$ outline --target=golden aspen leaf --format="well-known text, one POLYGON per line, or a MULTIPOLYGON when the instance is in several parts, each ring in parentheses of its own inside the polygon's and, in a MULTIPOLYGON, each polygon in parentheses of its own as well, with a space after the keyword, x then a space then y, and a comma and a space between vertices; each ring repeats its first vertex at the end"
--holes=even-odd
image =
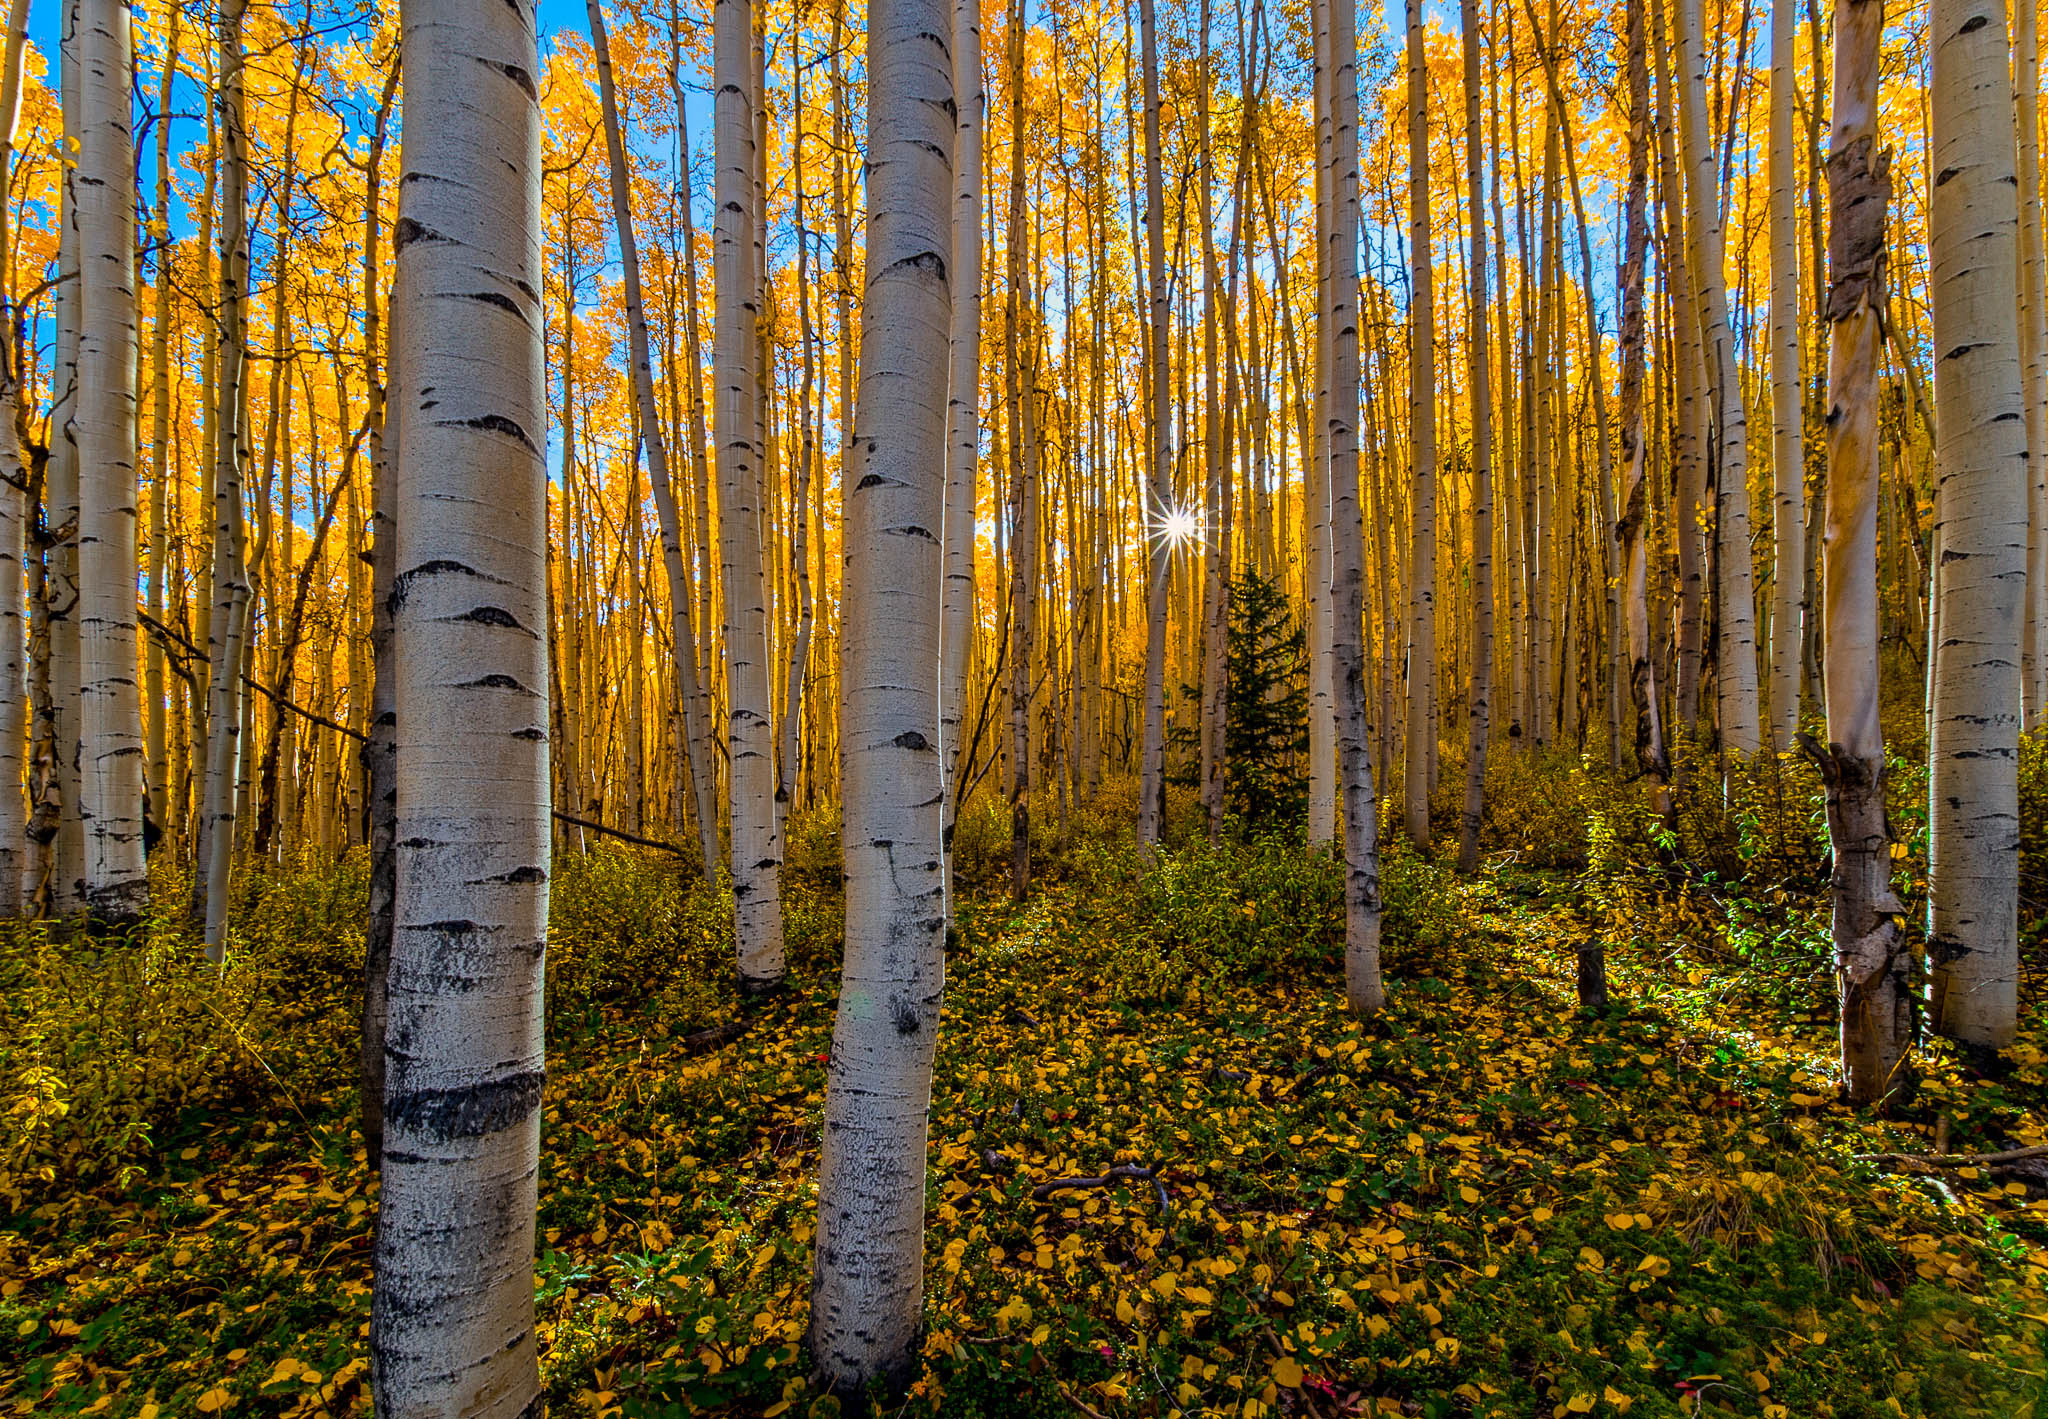
POLYGON ((1030 1343, 1035 1346, 1042 1345, 1050 1334, 1050 1325, 1045 1323, 1040 1323, 1033 1330, 1030 1337, 1030 1343))
POLYGON ((1275 1382, 1287 1388, 1299 1388, 1304 1377, 1304 1373, 1299 1363, 1291 1357, 1284 1357, 1275 1364, 1272 1371, 1272 1377, 1275 1382))
POLYGON ((218 1413, 232 1402, 231 1397, 226 1389, 216 1386, 201 1394, 195 1402, 195 1407, 202 1413, 218 1413))
POLYGON ((1459 1194, 1462 1201, 1468 1205, 1475 1204, 1480 1200, 1480 1193, 1474 1188, 1469 1185, 1460 1185, 1459 1194))
POLYGON ((1604 1390, 1602 1398, 1619 1412, 1626 1413, 1633 1403, 1633 1398, 1617 1389, 1611 1385, 1607 1385, 1604 1390))
POLYGON ((1565 1407, 1569 1413, 1590 1413, 1597 1402, 1594 1395, 1582 1393, 1572 1395, 1565 1403, 1565 1407))
POLYGON ((1547 1207, 1537 1207, 1531 1214, 1531 1220, 1538 1224, 1546 1223, 1554 1216, 1553 1210, 1547 1207))

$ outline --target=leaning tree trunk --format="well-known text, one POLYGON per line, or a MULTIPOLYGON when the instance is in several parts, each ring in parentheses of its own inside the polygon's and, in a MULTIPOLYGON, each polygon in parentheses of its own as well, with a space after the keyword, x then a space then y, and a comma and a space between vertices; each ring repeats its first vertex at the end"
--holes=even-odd
MULTIPOLYGON (((1404 819, 1410 842, 1425 854, 1429 846, 1429 767, 1435 744, 1434 687, 1436 672, 1436 387, 1434 342, 1432 245, 1430 240, 1427 81, 1421 0, 1412 0, 1407 9, 1407 107, 1409 155, 1409 245, 1411 268, 1409 319, 1411 538, 1408 586, 1409 614, 1404 819)), ((1333 72, 1340 80, 1354 60, 1339 50, 1333 72)), ((1355 88, 1339 100, 1355 105, 1355 88)))
POLYGON ((1159 77, 1153 0, 1139 0, 1145 135, 1146 259, 1150 305, 1148 374, 1150 399, 1149 454, 1143 527, 1148 569, 1146 607, 1147 627, 1137 835, 1140 851, 1149 854, 1160 840, 1164 785, 1164 689, 1169 543, 1160 525, 1168 510, 1172 464, 1169 347, 1170 310, 1165 267, 1164 214, 1159 77))
POLYGON ((1998 1050, 2012 1042, 2017 1010, 2019 665, 2027 547, 2027 449, 2015 298, 2018 212, 2004 0, 1936 0, 1931 9, 1933 186, 1930 225, 1937 423, 1943 434, 1936 448, 1939 635, 1935 650, 1930 768, 1930 1009, 1933 1028, 1968 1045, 1998 1050))
POLYGON ((1794 77, 1796 17, 1791 3, 1772 4, 1769 145, 1770 201, 1770 382, 1773 432, 1773 531, 1774 559, 1770 637, 1769 748, 1776 753, 1791 750, 1799 724, 1805 535, 1801 333, 1798 321, 1798 271, 1794 144, 1794 77))
POLYGON ((1717 625, 1715 683, 1722 746, 1739 755, 1754 755, 1762 745, 1759 717, 1751 553, 1749 540, 1747 416, 1728 312, 1722 219, 1719 210, 1719 166, 1707 132, 1706 74, 1699 0, 1677 0, 1680 59, 1680 144, 1687 173, 1688 242, 1697 298, 1706 377, 1713 394, 1717 451, 1713 460, 1716 529, 1715 574, 1717 625))
POLYGON ((944 570, 939 690, 941 757, 945 796, 943 841, 946 849, 946 921, 952 923, 952 839, 961 795, 957 780, 965 706, 965 684, 975 618, 975 569, 981 315, 980 292, 982 195, 981 157, 984 98, 980 67, 980 0, 954 0, 951 37, 957 109, 951 261, 953 296, 951 315, 943 546, 944 570))
POLYGON ((407 88, 393 302, 399 312, 392 402, 402 409, 396 455, 397 573, 392 593, 396 662, 398 845, 382 1161, 370 1344, 375 1407, 387 1415, 521 1416, 541 1412, 532 1284, 544 1054, 542 998, 550 858, 546 586, 546 501, 540 121, 535 7, 527 2, 479 7, 446 0, 407 0, 402 39, 407 88))
POLYGON ((712 766, 708 759, 694 630, 689 616, 692 598, 668 450, 655 393, 637 247, 631 219, 629 173, 613 80, 608 39, 600 0, 589 0, 588 8, 607 145, 610 194, 621 259, 623 293, 628 317, 629 351, 640 425, 660 527, 665 571, 668 578, 673 657, 684 717, 683 747, 688 774, 695 792, 699 853, 707 882, 717 882, 719 853, 712 766))
POLYGON ((1332 646, 1345 851, 1346 991, 1349 1008, 1362 1016, 1374 1015, 1385 1005, 1380 966, 1381 903, 1376 843, 1378 806, 1372 770, 1363 624, 1364 575, 1358 456, 1359 359, 1357 242, 1359 229, 1359 164, 1355 10, 1353 0, 1324 0, 1329 14, 1327 64, 1332 138, 1332 222, 1326 253, 1332 289, 1332 346, 1329 429, 1333 580, 1331 597, 1334 623, 1332 646))
POLYGON ((1458 861, 1459 871, 1469 873, 1478 868, 1491 709, 1494 632, 1493 549, 1494 538, 1492 413, 1487 328, 1489 314, 1484 150, 1481 135, 1480 38, 1476 0, 1461 0, 1460 11, 1465 90, 1465 118, 1469 216, 1468 382, 1472 419, 1472 598, 1475 611, 1468 756, 1458 861))
POLYGON ((781 847, 769 686, 767 590, 762 564, 762 481, 757 370, 759 295, 754 273, 757 163, 752 0, 715 0, 714 15, 716 203, 715 244, 715 342, 720 537, 727 667, 731 866, 739 981, 750 994, 778 987, 786 970, 779 882, 781 847))
POLYGON ((849 1393, 906 1379, 920 1356, 928 1114, 944 977, 943 779, 934 670, 940 649, 943 548, 931 532, 944 518, 950 311, 948 263, 956 242, 951 209, 954 73, 931 39, 951 32, 947 0, 876 0, 870 11, 868 55, 869 204, 855 467, 844 485, 846 565, 842 716, 846 947, 826 1098, 810 1328, 811 1359, 834 1389, 849 1393))
POLYGON ((1890 153, 1879 148, 1878 107, 1883 0, 1846 0, 1836 13, 1832 136, 1828 162, 1830 227, 1828 469, 1824 555, 1826 750, 1809 737, 1803 742, 1824 776, 1833 862, 1833 946, 1841 1003, 1841 1051, 1850 1097, 1858 1103, 1876 1102, 1889 1093, 1910 1042, 1909 990, 1899 903, 1890 886, 1891 863, 1884 797, 1884 753, 1880 719, 1880 616, 1877 521, 1881 499, 1877 382, 1882 347, 1890 153))

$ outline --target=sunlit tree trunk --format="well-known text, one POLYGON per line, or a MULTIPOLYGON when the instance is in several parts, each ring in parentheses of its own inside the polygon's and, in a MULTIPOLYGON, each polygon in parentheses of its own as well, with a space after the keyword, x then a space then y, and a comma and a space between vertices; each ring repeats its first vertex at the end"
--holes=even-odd
POLYGON ((1830 202, 1828 321, 1830 352, 1824 591, 1828 747, 1805 740, 1825 779, 1832 855, 1833 945, 1841 1002, 1841 1056, 1851 1099, 1867 1104, 1886 1096, 1910 1042, 1909 999, 1898 900, 1890 887, 1891 861, 1883 791, 1884 749, 1880 721, 1880 616, 1877 531, 1880 485, 1877 376, 1882 347, 1890 153, 1880 149, 1878 106, 1883 0, 1843 0, 1835 19, 1833 121, 1828 167, 1830 202))
POLYGON ((715 777, 706 752, 708 739, 703 720, 708 708, 699 680, 695 635, 690 616, 692 596, 668 448, 654 388, 637 242, 632 225, 627 158, 612 75, 608 36, 599 0, 589 0, 587 11, 592 34, 607 145, 609 182, 616 234, 621 252, 622 285, 628 320, 629 355, 642 435, 660 527, 665 571, 668 581, 673 655, 685 720, 683 740, 688 773, 695 792, 699 853, 707 880, 718 879, 719 847, 714 789, 715 777))
POLYGON ((1010 580, 1009 617, 1009 723, 1012 897, 1019 902, 1027 896, 1030 879, 1031 714, 1034 679, 1033 655, 1039 592, 1037 581, 1038 515, 1035 361, 1026 354, 1025 307, 1029 294, 1024 124, 1025 94, 1025 9, 1020 0, 1010 8, 1007 25, 1010 126, 1010 173, 1006 244, 1006 311, 1004 327, 1004 363, 1008 400, 1008 430, 1013 451, 1009 482, 1010 580))
MULTIPOLYGON (((168 485, 172 436, 171 411, 170 328, 173 322, 168 217, 171 188, 171 123, 157 123, 154 240, 161 242, 154 259, 155 308, 151 336, 151 451, 146 602, 149 615, 161 627, 166 614, 165 580, 169 565, 168 485)), ((155 821, 172 839, 171 859, 176 859, 175 835, 182 816, 171 812, 167 743, 167 689, 164 650, 160 637, 152 633, 146 641, 143 696, 148 804, 155 821)), ((172 109, 181 37, 181 8, 170 5, 158 111, 166 114, 172 109)), ((10 60, 4 97, 0 97, 0 122, 11 127, 18 110, 18 59, 10 60)), ((10 53, 18 53, 19 46, 10 30, 10 53)), ((27 0, 16 0, 16 8, 25 11, 27 0)), ((0 882, 8 869, 0 864, 0 882)))
POLYGON ((2018 209, 2014 146, 2007 136, 2012 105, 2003 0, 1936 0, 1931 9, 1933 188, 1930 225, 1937 420, 1943 435, 1935 449, 1940 632, 1935 645, 1930 773, 1930 1020, 1937 1030, 1970 1046, 2001 1049, 2012 1041, 2017 1012, 2019 666, 2027 547, 2027 449, 2016 302, 2018 209))
POLYGON ((1163 176, 1161 150, 1159 77, 1153 0, 1139 0, 1145 137, 1146 264, 1150 306, 1148 375, 1150 383, 1149 455, 1141 525, 1148 565, 1146 609, 1147 627, 1137 837, 1141 851, 1148 852, 1159 842, 1164 791, 1164 694, 1169 545, 1159 525, 1169 507, 1172 460, 1169 347, 1170 312, 1165 268, 1163 176))
POLYGON ((960 797, 958 775, 966 708, 966 678, 975 627, 976 512, 980 418, 982 138, 984 118, 979 0, 954 0, 951 37, 957 113, 950 272, 952 283, 943 547, 944 575, 940 661, 940 739, 945 798, 944 825, 948 924, 952 919, 952 840, 960 797))
POLYGON ((714 11, 716 194, 715 255, 715 359, 721 556, 727 668, 731 869, 740 982, 747 991, 773 990, 785 975, 780 885, 781 833, 773 799, 776 781, 769 685, 768 619, 762 559, 763 484, 758 426, 758 288, 755 278, 756 170, 755 81, 752 0, 716 0, 714 11))
POLYGON ((1491 313, 1488 296, 1485 153, 1481 138, 1480 25, 1476 0, 1461 0, 1460 10, 1464 84, 1469 237, 1468 306, 1468 390, 1472 423, 1471 571, 1474 619, 1469 741, 1458 863, 1461 872, 1474 872, 1479 862, 1495 653, 1493 561, 1494 529, 1492 408, 1487 326, 1491 313))
POLYGON ((1770 201, 1770 382, 1773 431, 1773 525, 1774 559, 1770 640, 1769 748, 1778 753, 1791 749, 1799 722, 1801 676, 1802 604, 1805 595, 1803 381, 1798 304, 1799 283, 1794 145, 1795 54, 1796 15, 1791 3, 1772 4, 1769 147, 1770 201))
POLYGON ((1332 216, 1326 259, 1331 280, 1332 348, 1329 417, 1329 475, 1331 484, 1333 661, 1344 833, 1346 930, 1346 1000, 1355 1014, 1373 1016, 1385 1005, 1380 966, 1381 903, 1377 859, 1378 804, 1372 772, 1363 624, 1364 576, 1358 457, 1359 341, 1358 300, 1359 165, 1355 11, 1352 0, 1321 0, 1328 8, 1327 89, 1331 112, 1332 216))
POLYGON ((407 85, 393 306, 399 312, 392 401, 402 409, 396 458, 397 573, 392 590, 396 663, 398 846, 381 1181, 370 1341, 373 1396, 380 1415, 525 1416, 541 1410, 532 1284, 543 1060, 542 1008, 550 845, 547 713, 546 501, 540 125, 535 8, 527 2, 479 7, 442 0, 408 0, 402 30, 407 85))
POLYGON ((934 667, 940 651, 943 556, 936 530, 944 517, 950 312, 948 261, 955 243, 950 165, 955 139, 953 66, 941 37, 953 32, 947 0, 876 0, 870 10, 868 53, 868 216, 856 465, 844 485, 847 618, 844 631, 843 761, 846 946, 825 1108, 810 1330, 811 1359, 834 1389, 849 1392, 906 1379, 920 1356, 928 1114, 944 978, 943 780, 934 667))
POLYGON ((2026 591, 2022 612, 2025 728, 2035 731, 2048 721, 2048 257, 2045 253, 2040 163, 2038 14, 2035 5, 2022 0, 2015 9, 2014 53, 2020 228, 2020 330, 2023 394, 2029 460, 2027 469, 2029 545, 2026 591))
POLYGON ((1728 313, 1717 161, 1707 130, 1706 70, 1699 0, 1677 0, 1681 77, 1679 100, 1680 147, 1688 175, 1686 187, 1690 263, 1696 287, 1706 380, 1713 392, 1716 442, 1713 482, 1716 508, 1715 577, 1717 624, 1715 682, 1722 747, 1739 755, 1754 755, 1762 745, 1759 721, 1752 568, 1749 537, 1747 416, 1728 313))
MULTIPOLYGON (((1429 769, 1436 736, 1433 700, 1436 671, 1436 385, 1434 335, 1433 253, 1430 234, 1427 78, 1421 0, 1411 0, 1407 7, 1407 100, 1409 168, 1409 246, 1411 281, 1408 317, 1410 456, 1412 488, 1408 590, 1409 628, 1404 813, 1406 831, 1412 844, 1426 853, 1430 844, 1429 769)), ((1338 50, 1334 72, 1341 78, 1352 61, 1338 50)))
MULTIPOLYGON (((46 472, 44 526, 47 673, 52 772, 44 778, 45 795, 55 808, 49 870, 47 910, 66 915, 84 908, 84 837, 79 811, 80 668, 78 531, 80 516, 81 471, 74 424, 78 406, 79 346, 82 315, 80 200, 77 163, 66 161, 59 180, 58 283, 53 293, 55 363, 51 373, 50 454, 46 472)), ((86 115, 82 94, 83 0, 60 0, 60 92, 66 153, 77 154, 86 115)))
POLYGON ((1676 533, 1678 583, 1675 690, 1675 719, 1687 734, 1699 733, 1702 666, 1705 629, 1705 591, 1700 513, 1705 477, 1703 372, 1698 340, 1699 324, 1692 269, 1684 251, 1685 201, 1674 136, 1677 123, 1670 54, 1672 30, 1663 17, 1667 0, 1659 0, 1653 42, 1659 113, 1658 138, 1665 276, 1670 293, 1676 405, 1671 443, 1676 487, 1672 515, 1676 533))

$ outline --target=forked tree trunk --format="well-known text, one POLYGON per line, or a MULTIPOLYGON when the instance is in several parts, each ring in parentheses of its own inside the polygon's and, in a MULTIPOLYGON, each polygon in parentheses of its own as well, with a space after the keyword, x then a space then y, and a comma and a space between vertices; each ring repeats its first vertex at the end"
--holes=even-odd
POLYGON ((1378 801, 1373 781, 1363 634, 1364 576, 1358 457, 1359 342, 1358 301, 1359 164, 1355 10, 1353 0, 1324 0, 1329 12, 1327 52, 1332 141, 1332 222, 1326 253, 1331 281, 1332 343, 1329 430, 1333 578, 1331 599, 1334 626, 1332 648, 1344 833, 1347 1003, 1356 1014, 1371 1017, 1385 1005, 1380 965, 1381 902, 1377 858, 1378 801))
POLYGON ((1798 320, 1799 282, 1794 147, 1795 54, 1796 16, 1793 5, 1781 0, 1771 5, 1771 52, 1769 141, 1770 207, 1770 381, 1773 433, 1773 530, 1774 560, 1770 635, 1769 748, 1778 754, 1792 749, 1799 722, 1805 537, 1802 336, 1798 320))
POLYGON ((1169 545, 1160 525, 1169 508, 1172 459, 1169 348, 1170 314, 1165 265, 1164 226, 1165 221, 1160 128, 1160 90, 1153 0, 1139 0, 1145 137, 1146 263, 1150 304, 1148 373, 1150 384, 1149 454, 1143 525, 1147 560, 1146 647, 1139 797, 1136 833, 1140 851, 1148 855, 1160 839, 1164 788, 1164 689, 1169 545))
POLYGON ((812 1359, 832 1388, 846 1393, 906 1379, 920 1356, 928 1114, 944 979, 942 775, 934 671, 941 644, 942 547, 933 533, 944 518, 950 311, 948 260, 954 248, 951 157, 955 140, 953 67, 931 39, 952 32, 948 0, 876 0, 870 11, 868 54, 869 199, 855 467, 844 484, 847 618, 844 634, 843 744, 846 947, 826 1098, 809 1340, 812 1359))
POLYGON ((981 162, 984 98, 980 67, 980 0, 954 0, 951 37, 957 112, 950 272, 952 283, 943 547, 944 575, 940 661, 940 739, 945 798, 943 839, 946 850, 946 921, 952 923, 952 841, 961 794, 957 781, 964 718, 967 667, 974 634, 977 476, 980 432, 981 248, 982 190, 981 162))
MULTIPOLYGON (((1426 854, 1430 843, 1429 770, 1436 737, 1433 700, 1436 669, 1436 392, 1432 250, 1430 235, 1427 77, 1421 0, 1409 0, 1406 38, 1409 166, 1409 249, 1412 273, 1409 319, 1411 542, 1408 572, 1409 624, 1404 819, 1410 843, 1426 854)), ((1353 61, 1339 50, 1332 72, 1341 79, 1353 61)), ((1355 90, 1339 104, 1355 104, 1355 90)))
POLYGON ((721 555, 727 667, 731 864, 739 980, 748 993, 772 990, 786 972, 779 881, 781 850, 769 684, 768 620, 762 558, 763 481, 760 461, 756 255, 756 100, 752 0, 715 0, 714 22, 716 202, 715 245, 715 362, 721 555))
POLYGON ((684 715, 683 745, 688 772, 695 794, 699 854, 707 882, 718 881, 719 852, 713 769, 706 754, 705 697, 699 683, 695 633, 690 618, 692 590, 684 554, 674 481, 654 387, 637 244, 631 221, 629 175, 612 72, 608 39, 600 0, 589 0, 588 8, 607 145, 609 184, 616 232, 621 252, 622 284, 628 319, 629 352, 641 430, 660 527, 671 617, 671 644, 684 715))
POLYGON ((2011 1043, 2017 1014, 2019 665, 2027 547, 2027 449, 2015 298, 2018 212, 2004 0, 1936 0, 1931 9, 1933 188, 1930 223, 1937 422, 1943 434, 1935 450, 1940 631, 1935 644, 1930 772, 1930 1009, 1933 1028, 1970 1046, 1998 1049, 2011 1043))
POLYGON ((544 1058, 542 1002, 550 859, 546 587, 546 498, 540 121, 535 7, 527 2, 479 7, 443 0, 407 0, 402 39, 407 87, 392 309, 400 312, 392 403, 402 409, 396 458, 397 573, 391 595, 396 646, 398 841, 382 1164, 370 1339, 374 1402, 383 1415, 525 1416, 541 1410, 532 1282, 544 1058))
POLYGON ((1890 888, 1891 861, 1883 791, 1884 759, 1880 720, 1880 616, 1877 529, 1881 492, 1878 450, 1878 369, 1882 346, 1890 154, 1879 147, 1878 106, 1883 0, 1845 0, 1836 13, 1832 134, 1828 166, 1830 202, 1828 321, 1830 352, 1824 583, 1827 749, 1808 737, 1804 742, 1824 778, 1833 860, 1833 947, 1841 1004, 1841 1051, 1849 1094, 1856 1103, 1874 1103, 1890 1092, 1910 1042, 1909 990, 1899 902, 1890 888))
POLYGON ((1459 871, 1469 873, 1478 867, 1489 739, 1495 648, 1493 565, 1494 529, 1492 399, 1488 346, 1489 301, 1484 147, 1481 139, 1480 26, 1476 0, 1461 0, 1460 10, 1465 92, 1465 140, 1468 181, 1469 274, 1468 323, 1469 397, 1472 414, 1472 484, 1471 533, 1474 630, 1468 758, 1458 861, 1459 871))

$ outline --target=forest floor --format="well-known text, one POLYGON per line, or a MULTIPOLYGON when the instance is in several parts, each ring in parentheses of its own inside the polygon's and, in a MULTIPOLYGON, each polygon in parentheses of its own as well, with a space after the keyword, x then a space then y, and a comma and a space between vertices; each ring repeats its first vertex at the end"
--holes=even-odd
MULTIPOLYGON (((970 897, 952 962, 932 1114, 926 1366, 902 1412, 978 1415, 1507 1415, 2018 1416, 2048 1395, 2048 1174, 1860 1157, 2048 1142, 2041 1015, 1997 1082, 1934 1055, 1913 1098, 1878 1120, 1835 1101, 1827 993, 1811 957, 1729 953, 1725 924, 1698 905, 1646 909, 1587 897, 1578 878, 1499 865, 1469 884, 1432 871, 1420 926, 1389 952, 1389 1011, 1367 1027, 1344 1014, 1324 872, 1190 868, 1171 880, 1049 880, 1026 906, 970 897), (1615 1003, 1599 1017, 1576 1008, 1575 947, 1625 915, 1641 925, 1606 947, 1615 1003), (1034 1199, 1045 1179, 1100 1176, 1119 1163, 1153 1171, 1034 1199), (1263 949, 1318 963, 1298 969, 1229 970, 1263 949)), ((315 1415, 365 1410, 373 1181, 365 1175, 342 1053, 353 1009, 338 971, 303 983, 262 1064, 274 1087, 245 1089, 238 1107, 189 1108, 120 1175, 83 1187, 29 1173, 0 1177, 0 1413, 315 1415)), ((551 1028, 536 1291, 547 1389, 556 1415, 830 1414, 801 1372, 817 1141, 833 1006, 829 973, 818 969, 751 1016, 741 1038, 702 1050, 664 992, 605 1000, 551 1028)))

